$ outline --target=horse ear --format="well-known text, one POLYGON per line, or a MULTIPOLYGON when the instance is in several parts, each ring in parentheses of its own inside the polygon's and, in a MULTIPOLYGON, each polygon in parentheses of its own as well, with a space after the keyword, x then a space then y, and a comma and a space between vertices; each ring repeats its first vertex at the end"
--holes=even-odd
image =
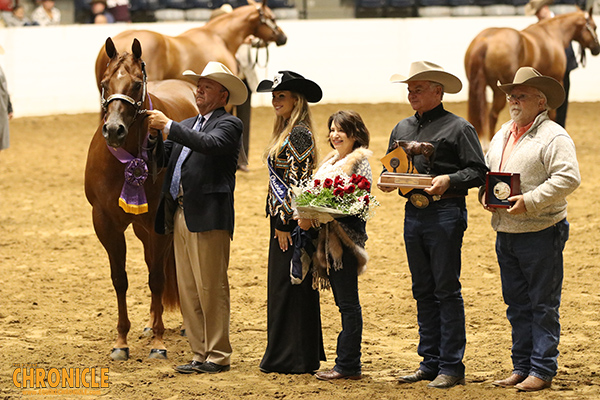
POLYGON ((105 49, 107 56, 111 59, 117 54, 116 49, 112 40, 110 37, 108 37, 105 43, 105 49))
POLYGON ((134 56, 138 59, 140 59, 142 54, 141 44, 137 38, 134 38, 132 46, 132 51, 134 56))

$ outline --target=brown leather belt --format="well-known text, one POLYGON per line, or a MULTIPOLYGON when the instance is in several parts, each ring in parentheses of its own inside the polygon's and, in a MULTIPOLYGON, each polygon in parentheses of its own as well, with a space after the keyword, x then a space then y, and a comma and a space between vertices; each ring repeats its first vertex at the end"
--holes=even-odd
POLYGON ((466 196, 462 194, 460 194, 444 193, 441 197, 440 199, 444 199, 459 198, 463 198, 466 196))

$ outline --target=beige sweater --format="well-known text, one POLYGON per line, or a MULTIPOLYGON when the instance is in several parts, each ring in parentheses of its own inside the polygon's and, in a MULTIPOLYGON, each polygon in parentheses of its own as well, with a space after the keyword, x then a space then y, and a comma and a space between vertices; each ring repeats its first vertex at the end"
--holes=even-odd
POLYGON ((566 197, 580 185, 580 176, 574 143, 566 131, 559 125, 549 119, 546 111, 537 116, 531 128, 519 139, 506 162, 502 171, 499 170, 503 149, 509 134, 512 121, 505 123, 491 141, 489 150, 486 156, 486 163, 492 172, 501 172, 520 173, 521 187, 527 211, 523 214, 511 215, 504 209, 497 209, 492 215, 492 227, 499 232, 514 233, 537 232, 553 225, 567 216, 567 206, 566 197))

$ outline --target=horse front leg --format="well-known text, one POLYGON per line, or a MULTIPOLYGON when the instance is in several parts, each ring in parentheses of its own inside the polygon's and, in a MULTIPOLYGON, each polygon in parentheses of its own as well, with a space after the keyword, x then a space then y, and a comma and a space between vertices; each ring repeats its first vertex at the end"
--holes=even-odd
POLYGON ((147 228, 134 223, 134 232, 144 245, 144 251, 145 259, 148 269, 148 283, 151 293, 150 320, 144 329, 144 331, 147 335, 152 334, 151 347, 149 358, 167 359, 167 351, 164 341, 164 333, 165 329, 162 316, 164 311, 162 300, 165 283, 164 269, 165 259, 165 253, 169 242, 165 243, 166 238, 153 232, 149 233, 147 229, 153 229, 151 226, 147 228))
POLYGON ((105 249, 108 255, 111 272, 111 279, 117 296, 118 316, 117 331, 118 335, 110 355, 113 360, 127 360, 129 357, 129 350, 127 340, 127 336, 130 329, 130 322, 127 309, 126 295, 128 288, 128 280, 125 266, 126 262, 126 246, 124 230, 119 229, 110 222, 110 218, 95 207, 93 210, 93 218, 94 228, 98 238, 105 249))

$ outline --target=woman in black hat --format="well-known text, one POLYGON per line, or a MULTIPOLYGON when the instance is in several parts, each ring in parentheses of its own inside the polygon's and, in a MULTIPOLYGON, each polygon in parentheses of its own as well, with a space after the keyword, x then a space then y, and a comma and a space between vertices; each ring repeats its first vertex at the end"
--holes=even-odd
POLYGON ((265 151, 265 160, 268 166, 270 179, 266 210, 270 217, 271 233, 268 264, 268 345, 260 365, 261 371, 284 373, 312 373, 320 368, 320 360, 325 360, 321 330, 319 292, 312 288, 312 279, 309 277, 293 284, 290 278, 290 264, 293 253, 292 232, 297 239, 300 231, 293 217, 291 185, 298 186, 310 180, 316 165, 317 148, 312 132, 311 117, 308 102, 316 103, 322 98, 322 91, 316 83, 290 71, 280 71, 272 81, 264 80, 258 85, 257 92, 272 92, 272 102, 276 116, 271 143, 265 151))

